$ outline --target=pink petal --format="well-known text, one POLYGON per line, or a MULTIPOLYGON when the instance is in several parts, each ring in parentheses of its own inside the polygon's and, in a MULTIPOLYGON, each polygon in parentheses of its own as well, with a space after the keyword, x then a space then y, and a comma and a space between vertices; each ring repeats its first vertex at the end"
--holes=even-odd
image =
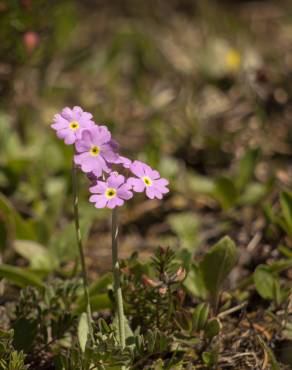
POLYGON ((73 111, 69 108, 67 107, 63 109, 61 113, 61 114, 65 119, 69 121, 69 122, 73 120, 73 111))
POLYGON ((124 200, 121 199, 117 197, 110 199, 107 204, 107 207, 111 209, 115 208, 117 206, 122 206, 124 204, 124 200))
POLYGON ((118 197, 119 197, 126 200, 131 199, 133 197, 133 193, 130 190, 130 185, 128 184, 123 184, 117 191, 117 193, 118 197))
POLYGON ((158 171, 154 170, 149 166, 145 164, 145 175, 150 177, 152 180, 157 179, 161 178, 160 177, 160 175, 158 171))
POLYGON ((74 132, 73 133, 70 129, 70 131, 67 136, 66 136, 64 140, 65 144, 70 145, 74 143, 76 139, 74 132))
POLYGON ((143 192, 146 186, 144 182, 140 179, 139 179, 132 177, 128 179, 127 182, 132 187, 135 192, 143 192))
POLYGON ((135 160, 132 164, 131 163, 130 169, 132 173, 139 177, 141 177, 145 176, 144 167, 145 169, 145 164, 143 162, 135 160))
POLYGON ((105 207, 107 202, 107 198, 103 195, 92 195, 91 197, 90 195, 89 201, 93 203, 95 203, 95 207, 98 208, 103 208, 105 207))
POLYGON ((96 185, 89 188, 90 192, 95 193, 99 193, 103 194, 106 191, 107 187, 106 183, 101 181, 98 181, 96 185))
POLYGON ((124 183, 125 179, 123 175, 119 175, 111 174, 107 181, 109 187, 112 187, 116 189, 122 184, 124 183))

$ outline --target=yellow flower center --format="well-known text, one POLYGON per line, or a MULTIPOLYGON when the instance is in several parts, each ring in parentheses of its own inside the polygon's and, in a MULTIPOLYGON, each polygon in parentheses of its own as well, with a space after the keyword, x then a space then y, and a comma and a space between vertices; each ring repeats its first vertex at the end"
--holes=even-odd
POLYGON ((108 188, 105 193, 106 197, 109 199, 111 199, 115 197, 116 195, 116 190, 113 188, 108 188))
POLYGON ((227 52, 226 57, 226 61, 227 65, 230 69, 234 71, 238 70, 241 64, 241 57, 240 53, 236 50, 235 49, 231 49, 227 52))
POLYGON ((97 156, 99 154, 100 150, 101 149, 97 146, 92 146, 90 150, 90 154, 93 156, 97 156))
POLYGON ((72 121, 71 123, 70 121, 69 127, 74 131, 76 131, 79 127, 79 123, 76 121, 72 121))
POLYGON ((143 176, 143 180, 146 185, 147 186, 151 186, 152 185, 152 181, 149 177, 145 176, 144 178, 143 176))

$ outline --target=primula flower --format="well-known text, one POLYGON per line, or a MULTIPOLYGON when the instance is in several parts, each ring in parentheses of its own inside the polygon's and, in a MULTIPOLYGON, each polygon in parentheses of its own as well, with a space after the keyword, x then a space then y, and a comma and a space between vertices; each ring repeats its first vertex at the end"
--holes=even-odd
POLYGON ((134 161, 130 167, 132 173, 138 177, 130 177, 127 182, 132 187, 135 192, 142 192, 146 189, 146 194, 148 198, 153 199, 155 198, 162 199, 163 195, 170 190, 166 187, 168 185, 168 181, 164 178, 160 178, 160 175, 158 171, 152 169, 151 167, 144 163, 139 161, 134 161))
POLYGON ((83 129, 90 128, 96 126, 92 119, 92 115, 90 113, 82 111, 82 108, 76 106, 72 109, 67 107, 62 110, 61 114, 56 114, 54 117, 54 122, 51 126, 57 133, 57 137, 64 140, 65 144, 69 145, 74 143, 81 135, 83 129))
POLYGON ((84 130, 81 135, 80 139, 76 140, 75 147, 78 154, 75 155, 74 160, 76 164, 81 166, 82 171, 86 173, 92 172, 96 177, 100 177, 103 171, 110 172, 110 168, 108 167, 107 162, 112 163, 118 158, 118 154, 114 152, 110 141, 111 139, 111 135, 108 129, 104 126, 96 126, 88 130, 84 130))
POLYGON ((122 206, 125 200, 132 198, 133 194, 131 191, 131 186, 125 182, 125 177, 114 172, 108 177, 106 182, 101 181, 97 181, 95 186, 90 187, 90 192, 96 194, 89 197, 89 201, 96 204, 95 205, 96 208, 114 208, 117 206, 122 206))

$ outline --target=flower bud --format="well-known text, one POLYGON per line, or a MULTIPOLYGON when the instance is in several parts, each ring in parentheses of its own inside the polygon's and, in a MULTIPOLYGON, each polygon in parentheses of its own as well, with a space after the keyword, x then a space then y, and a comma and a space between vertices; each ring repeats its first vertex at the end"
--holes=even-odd
POLYGON ((35 32, 31 31, 27 31, 23 36, 23 42, 25 46, 27 51, 30 53, 38 46, 40 40, 39 35, 35 32))
POLYGON ((186 276, 186 272, 185 268, 181 267, 180 266, 176 273, 176 279, 174 279, 178 282, 182 282, 185 278, 186 276))
POLYGON ((142 276, 142 281, 144 285, 152 287, 157 287, 159 284, 160 283, 156 282, 145 275, 142 276))

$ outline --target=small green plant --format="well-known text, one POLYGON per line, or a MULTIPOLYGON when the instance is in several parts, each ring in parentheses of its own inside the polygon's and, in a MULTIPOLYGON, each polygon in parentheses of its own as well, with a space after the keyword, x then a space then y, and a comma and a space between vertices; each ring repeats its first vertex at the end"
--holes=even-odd
POLYGON ((27 370, 29 366, 25 365, 25 355, 22 351, 18 351, 14 349, 13 342, 13 338, 14 334, 13 330, 7 331, 0 330, 0 370, 27 370))

